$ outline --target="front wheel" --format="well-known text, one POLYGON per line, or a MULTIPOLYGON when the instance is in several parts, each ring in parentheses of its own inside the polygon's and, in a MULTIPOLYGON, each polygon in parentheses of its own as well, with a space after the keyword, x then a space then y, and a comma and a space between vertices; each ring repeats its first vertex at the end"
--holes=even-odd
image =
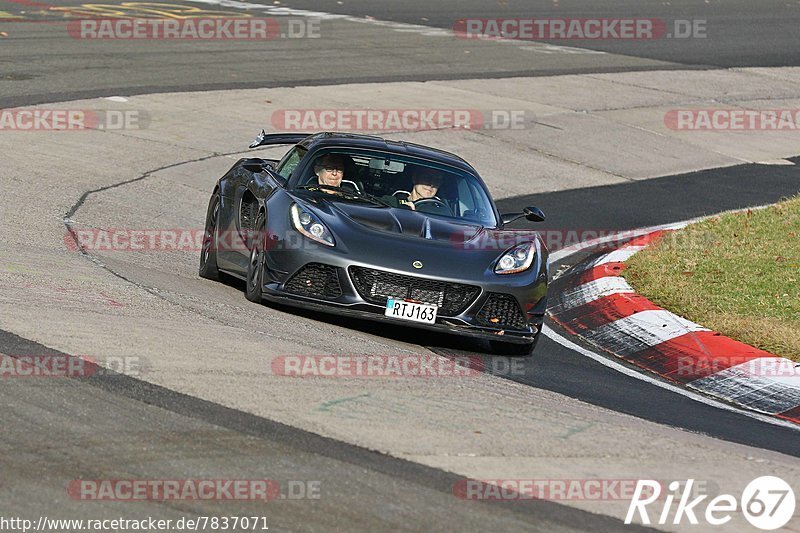
POLYGON ((265 218, 263 213, 260 213, 256 221, 255 228, 255 237, 252 244, 247 268, 245 296, 249 301, 259 303, 262 301, 263 291, 263 273, 265 262, 266 237, 265 226, 265 218))
POLYGON ((220 200, 219 194, 215 192, 210 199, 208 208, 200 257, 199 276, 206 279, 219 280, 220 276, 217 264, 217 227, 219 222, 220 200))

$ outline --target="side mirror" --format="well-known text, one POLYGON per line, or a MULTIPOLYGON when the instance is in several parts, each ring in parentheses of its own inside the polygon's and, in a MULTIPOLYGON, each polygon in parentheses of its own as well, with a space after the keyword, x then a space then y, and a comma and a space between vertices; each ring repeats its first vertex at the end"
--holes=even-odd
POLYGON ((524 208, 523 213, 512 213, 501 215, 501 218, 503 225, 509 224, 523 217, 532 222, 541 222, 545 220, 545 214, 537 207, 529 206, 524 208))
POLYGON ((542 210, 537 207, 533 206, 529 206, 523 209, 526 220, 533 222, 540 222, 545 221, 546 217, 542 210))

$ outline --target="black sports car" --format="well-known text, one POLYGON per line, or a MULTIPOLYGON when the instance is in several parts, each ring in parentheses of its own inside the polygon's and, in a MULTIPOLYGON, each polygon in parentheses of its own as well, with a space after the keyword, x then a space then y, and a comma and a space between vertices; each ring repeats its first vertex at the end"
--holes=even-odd
POLYGON ((218 182, 209 201, 199 273, 203 278, 218 279, 221 271, 246 281, 246 298, 257 303, 265 300, 364 319, 377 320, 492 340, 492 351, 509 354, 529 354, 538 340, 546 307, 548 276, 548 251, 537 232, 506 230, 504 226, 522 217, 534 222, 545 219, 540 209, 529 207, 522 213, 500 215, 485 185, 475 169, 455 155, 429 147, 370 136, 338 133, 296 134, 267 134, 263 131, 250 146, 293 144, 280 161, 260 158, 240 159, 218 182))

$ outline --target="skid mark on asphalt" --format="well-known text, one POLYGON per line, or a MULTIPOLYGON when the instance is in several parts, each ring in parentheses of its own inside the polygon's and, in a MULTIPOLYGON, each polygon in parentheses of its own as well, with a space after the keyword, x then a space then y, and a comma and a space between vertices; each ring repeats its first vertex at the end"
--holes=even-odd
POLYGON ((595 426, 595 423, 589 423, 582 426, 569 427, 567 432, 563 435, 557 437, 561 439, 566 440, 575 435, 583 432, 595 426))
POLYGON ((371 396, 368 392, 360 395, 349 397, 342 398, 325 402, 317 409, 322 412, 332 412, 334 407, 335 408, 343 404, 364 398, 367 398, 371 396))

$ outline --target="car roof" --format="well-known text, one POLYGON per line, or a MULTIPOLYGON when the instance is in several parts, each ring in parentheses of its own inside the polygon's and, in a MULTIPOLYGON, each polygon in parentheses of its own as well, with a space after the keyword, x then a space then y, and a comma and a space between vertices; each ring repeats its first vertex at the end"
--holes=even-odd
POLYGON ((408 155, 449 165, 479 177, 477 171, 463 159, 452 153, 419 144, 402 141, 389 140, 381 137, 361 134, 330 132, 319 132, 304 139, 297 144, 311 151, 314 151, 321 148, 336 147, 358 148, 379 150, 402 155, 408 155))

